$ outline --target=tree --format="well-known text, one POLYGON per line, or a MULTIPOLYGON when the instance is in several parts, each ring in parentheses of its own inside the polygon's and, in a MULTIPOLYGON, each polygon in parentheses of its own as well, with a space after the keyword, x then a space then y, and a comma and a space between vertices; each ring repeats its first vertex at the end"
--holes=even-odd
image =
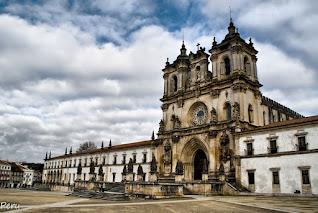
POLYGON ((89 142, 82 143, 78 149, 77 148, 77 152, 85 152, 97 149, 97 147, 94 142, 88 141, 89 142))

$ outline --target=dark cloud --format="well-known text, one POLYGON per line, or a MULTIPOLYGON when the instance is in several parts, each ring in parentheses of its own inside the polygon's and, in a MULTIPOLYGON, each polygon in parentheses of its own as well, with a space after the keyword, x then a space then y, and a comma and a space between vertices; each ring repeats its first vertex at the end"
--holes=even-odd
POLYGON ((312 27, 317 17, 314 2, 276 1, 200 1, 196 3, 191 1, 166 1, 162 3, 146 1, 112 1, 107 3, 95 0, 89 4, 71 3, 71 1, 53 1, 21 3, 17 1, 2 8, 2 12, 8 13, 0 15, 0 94, 0 146, 5 148, 0 150, 0 158, 14 160, 41 161, 48 150, 54 155, 64 154, 65 147, 73 146, 74 151, 84 141, 94 141, 99 147, 102 140, 107 143, 111 138, 114 144, 150 139, 152 130, 157 130, 161 115, 160 103, 159 99, 163 93, 162 69, 168 56, 171 63, 179 53, 183 30, 187 51, 195 51, 197 41, 208 50, 214 35, 219 43, 226 35, 229 18, 229 4, 232 8, 234 21, 244 39, 252 35, 255 47, 259 50, 258 71, 260 81, 264 86, 261 91, 267 96, 305 115, 317 114, 318 103, 317 72, 317 63, 314 57, 317 53, 316 28, 312 27), (170 25, 158 20, 165 13, 168 17, 165 21, 176 21, 170 25), (172 7, 160 15, 158 5, 172 7), (183 15, 186 10, 191 14, 183 15))

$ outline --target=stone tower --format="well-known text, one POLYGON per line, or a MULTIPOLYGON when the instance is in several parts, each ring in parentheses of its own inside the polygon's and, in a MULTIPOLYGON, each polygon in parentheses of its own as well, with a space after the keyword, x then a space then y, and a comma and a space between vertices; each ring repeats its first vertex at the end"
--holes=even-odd
POLYGON ((184 177, 186 181, 201 180, 203 172, 207 170, 209 180, 218 180, 222 174, 229 181, 235 181, 236 162, 233 158, 237 155, 238 145, 235 141, 235 133, 260 126, 274 121, 269 119, 272 113, 280 110, 281 119, 290 119, 301 115, 267 98, 263 97, 259 89, 262 85, 258 82, 256 62, 256 51, 251 40, 247 44, 240 36, 231 19, 228 29, 228 33, 219 45, 214 39, 210 51, 211 55, 205 54, 205 48, 198 47, 196 52, 187 54, 184 42, 180 50, 180 54, 172 64, 167 61, 164 70, 164 92, 162 100, 163 115, 158 133, 158 139, 154 140, 159 164, 159 174, 163 179, 174 176, 177 162, 182 161, 184 168, 184 177), (212 72, 208 71, 209 57, 212 63, 212 72))

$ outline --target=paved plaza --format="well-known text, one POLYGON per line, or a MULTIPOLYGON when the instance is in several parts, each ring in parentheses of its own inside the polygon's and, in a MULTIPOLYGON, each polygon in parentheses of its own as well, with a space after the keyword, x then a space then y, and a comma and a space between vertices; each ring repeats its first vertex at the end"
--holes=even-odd
POLYGON ((8 211, 13 212, 84 212, 135 212, 158 213, 162 212, 166 213, 185 212, 231 212, 235 213, 244 212, 318 212, 318 197, 279 197, 257 196, 204 196, 192 195, 181 198, 175 198, 152 200, 146 200, 140 199, 129 201, 113 201, 90 199, 65 196, 66 193, 42 192, 34 191, 25 191, 13 189, 0 189, 0 202, 10 204, 20 204, 19 209, 14 208, 9 210, 5 208, 0 209, 0 213, 8 211))

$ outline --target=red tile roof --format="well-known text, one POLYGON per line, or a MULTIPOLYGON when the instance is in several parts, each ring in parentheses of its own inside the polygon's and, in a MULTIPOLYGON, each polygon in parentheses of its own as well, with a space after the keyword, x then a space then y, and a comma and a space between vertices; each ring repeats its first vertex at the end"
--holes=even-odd
POLYGON ((296 124, 306 123, 309 122, 318 121, 318 115, 315 116, 307 117, 297 119, 289 120, 278 122, 273 123, 263 126, 256 128, 256 130, 261 129, 271 128, 275 127, 286 126, 296 124))
POLYGON ((56 156, 57 157, 52 157, 49 159, 48 160, 56 159, 60 158, 64 158, 66 156, 70 156, 81 155, 89 153, 94 153, 102 151, 107 150, 111 150, 122 149, 126 148, 137 147, 149 145, 151 144, 151 140, 147 141, 143 141, 130 143, 125 144, 115 145, 110 148, 105 146, 103 150, 101 148, 85 152, 80 152, 74 153, 70 155, 71 154, 56 156))
POLYGON ((23 171, 25 168, 23 166, 19 165, 14 162, 10 162, 11 166, 11 170, 14 171, 19 172, 23 172, 23 171))
POLYGON ((246 133, 253 132, 260 130, 264 130, 278 127, 291 126, 289 125, 301 124, 313 122, 317 122, 318 120, 318 115, 315 116, 307 117, 297 119, 289 120, 282 121, 273 123, 263 126, 257 127, 257 128, 245 131, 242 132, 242 134, 246 133))
POLYGON ((0 160, 0 164, 10 165, 8 162, 0 160))

